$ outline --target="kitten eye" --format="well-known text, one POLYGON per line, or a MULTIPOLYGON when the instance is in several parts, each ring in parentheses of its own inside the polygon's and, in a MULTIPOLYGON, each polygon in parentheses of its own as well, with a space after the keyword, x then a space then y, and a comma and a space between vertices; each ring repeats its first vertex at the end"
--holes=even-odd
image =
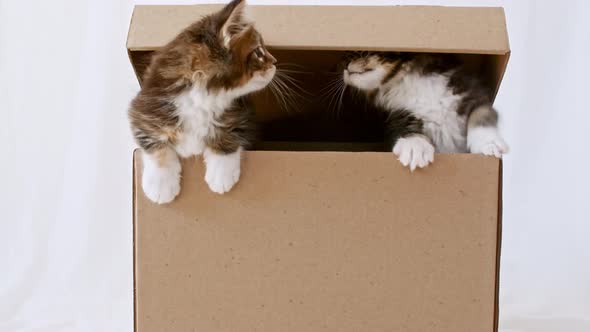
POLYGON ((263 48, 260 46, 259 46, 254 50, 254 54, 259 58, 263 58, 265 53, 263 48))
POLYGON ((370 72, 374 70, 374 68, 362 68, 364 69, 356 70, 349 70, 349 73, 352 74, 362 74, 370 72))

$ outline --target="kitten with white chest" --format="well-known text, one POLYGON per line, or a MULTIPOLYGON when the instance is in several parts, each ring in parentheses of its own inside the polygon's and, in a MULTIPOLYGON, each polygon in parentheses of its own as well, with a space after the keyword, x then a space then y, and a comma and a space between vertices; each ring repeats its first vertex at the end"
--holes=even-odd
POLYGON ((491 91, 485 88, 477 78, 465 72, 461 64, 448 57, 441 55, 389 53, 375 53, 355 55, 346 64, 342 74, 344 83, 363 92, 375 106, 389 113, 388 122, 394 153, 403 165, 413 170, 418 167, 425 167, 433 161, 435 151, 445 153, 458 152, 469 152, 500 157, 508 151, 508 147, 500 135, 497 128, 498 115, 491 103, 491 91))
POLYGON ((212 191, 221 194, 230 190, 240 177, 240 152, 251 143, 253 132, 253 111, 245 97, 249 94, 265 87, 270 83, 276 72, 276 60, 265 47, 261 36, 244 14, 245 0, 234 0, 217 13, 205 17, 184 30, 173 40, 155 54, 145 74, 141 90, 132 102, 129 111, 131 128, 136 141, 143 151, 143 167, 142 185, 144 192, 149 199, 157 203, 169 203, 180 193, 181 165, 179 159, 202 154, 206 165, 205 180, 212 191))

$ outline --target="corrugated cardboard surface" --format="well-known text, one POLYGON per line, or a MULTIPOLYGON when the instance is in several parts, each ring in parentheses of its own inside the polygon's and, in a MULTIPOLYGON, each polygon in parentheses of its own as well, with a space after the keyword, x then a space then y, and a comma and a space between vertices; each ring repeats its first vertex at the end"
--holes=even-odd
POLYGON ((500 160, 477 155, 437 155, 434 165, 411 174, 388 153, 316 152, 247 152, 243 163, 242 178, 233 191, 222 196, 210 192, 205 184, 203 163, 195 158, 184 161, 181 195, 171 204, 162 206, 151 204, 141 191, 141 159, 135 158, 135 239, 136 331, 317 331, 492 332, 495 326, 496 282, 498 244, 500 160))
MULTIPOLYGON (((362 50, 390 50, 459 53, 504 54, 510 51, 503 8, 485 7, 392 6, 251 6, 250 11, 258 29, 264 37, 267 44, 277 48, 297 49, 362 50)), ((132 51, 153 50, 165 45, 180 31, 201 17, 220 9, 221 5, 200 5, 196 6, 136 6, 130 28, 127 47, 132 51)))

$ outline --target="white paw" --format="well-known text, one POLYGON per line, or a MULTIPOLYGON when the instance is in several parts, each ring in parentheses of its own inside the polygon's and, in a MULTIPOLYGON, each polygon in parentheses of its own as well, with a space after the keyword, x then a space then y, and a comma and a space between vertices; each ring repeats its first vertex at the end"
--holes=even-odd
POLYGON ((410 168, 412 172, 418 167, 422 168, 433 162, 435 149, 433 145, 423 136, 419 135, 415 135, 404 138, 400 138, 396 143, 393 149, 393 153, 398 156, 398 160, 405 166, 410 168))
POLYGON ((152 201, 159 204, 169 203, 177 196, 180 191, 180 167, 162 168, 151 167, 146 165, 142 179, 142 185, 145 195, 152 201))
POLYGON ((503 154, 507 153, 509 149, 508 146, 499 134, 496 128, 492 127, 477 127, 469 130, 468 133, 467 142, 471 153, 476 153, 501 158, 503 154))
POLYGON ((502 155, 508 152, 508 147, 506 143, 500 138, 498 138, 480 145, 474 146, 470 149, 472 153, 477 153, 490 156, 494 156, 500 158, 502 157, 502 155))
POLYGON ((206 170, 205 179, 211 191, 219 194, 223 194, 231 190, 234 185, 238 182, 240 175, 240 151, 225 155, 220 155, 209 151, 205 153, 206 170))

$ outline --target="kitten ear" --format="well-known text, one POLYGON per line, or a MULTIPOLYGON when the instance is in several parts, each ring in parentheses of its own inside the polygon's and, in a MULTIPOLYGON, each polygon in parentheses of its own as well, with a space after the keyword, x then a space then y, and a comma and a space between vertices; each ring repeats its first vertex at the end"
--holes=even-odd
POLYGON ((252 23, 247 19, 245 11, 246 9, 246 0, 233 0, 220 12, 222 25, 219 33, 224 46, 228 48, 233 37, 246 30, 252 23))

